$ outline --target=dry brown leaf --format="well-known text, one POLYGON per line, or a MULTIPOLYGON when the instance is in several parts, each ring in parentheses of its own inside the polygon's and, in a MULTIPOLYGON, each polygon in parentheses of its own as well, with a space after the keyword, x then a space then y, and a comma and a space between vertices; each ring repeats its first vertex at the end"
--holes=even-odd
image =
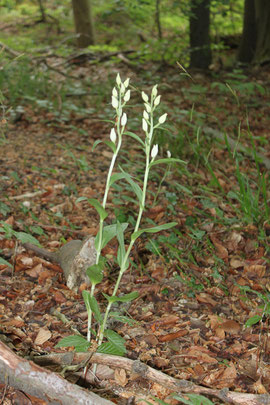
POLYGON ((46 328, 42 328, 40 329, 39 329, 38 333, 35 339, 34 344, 39 345, 41 345, 50 339, 52 335, 50 331, 46 328))
POLYGON ((118 384, 123 387, 126 385, 128 381, 126 373, 127 372, 123 369, 115 369, 114 377, 117 384, 118 384))

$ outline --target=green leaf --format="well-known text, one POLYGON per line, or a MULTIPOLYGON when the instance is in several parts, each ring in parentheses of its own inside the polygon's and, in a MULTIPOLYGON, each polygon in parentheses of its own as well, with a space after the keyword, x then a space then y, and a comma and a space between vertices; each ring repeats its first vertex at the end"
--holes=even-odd
POLYGON ((12 268, 12 266, 9 262, 4 259, 0 257, 0 264, 2 265, 6 265, 12 268))
POLYGON ((111 177, 109 182, 109 186, 110 186, 117 181, 125 178, 126 176, 126 174, 124 173, 114 173, 111 177))
POLYGON ((114 154, 116 153, 116 145, 111 141, 105 140, 104 143, 111 148, 114 154))
POLYGON ((77 198, 75 202, 76 205, 77 203, 83 201, 88 200, 88 198, 83 196, 82 196, 78 198, 77 198))
POLYGON ((112 330, 108 329, 105 332, 105 336, 107 337, 108 341, 112 343, 114 345, 121 351, 124 353, 126 353, 125 343, 125 339, 120 336, 119 334, 112 330))
POLYGON ((116 296, 110 296, 104 293, 102 293, 107 300, 112 303, 117 302, 129 302, 135 299, 139 296, 139 293, 136 291, 135 291, 128 294, 126 294, 120 297, 116 296))
POLYGON ((106 343, 102 343, 98 348, 97 353, 103 353, 113 355, 124 356, 125 352, 120 350, 119 349, 119 348, 112 343, 110 342, 104 342, 106 343))
POLYGON ((86 273, 90 280, 92 284, 96 285, 97 284, 101 283, 101 282, 103 278, 103 262, 98 263, 100 264, 95 264, 91 266, 90 266, 86 269, 86 273))
POLYGON ((41 247, 40 243, 39 242, 36 238, 31 235, 24 232, 18 232, 14 231, 14 234, 18 240, 19 240, 23 243, 30 243, 38 246, 41 247))
MULTIPOLYGON (((103 229, 102 236, 102 240, 101 249, 105 247, 110 241, 114 237, 116 236, 116 224, 112 224, 114 225, 109 225, 104 227, 103 229)), ((96 249, 98 248, 98 244, 99 236, 100 231, 99 231, 95 238, 95 245, 96 249)), ((129 224, 127 223, 121 223, 121 226, 123 230, 123 232, 125 231, 129 224)))
POLYGON ((109 316, 117 321, 122 323, 126 323, 131 326, 135 324, 136 322, 136 321, 128 317, 122 315, 118 312, 110 312, 109 316))
POLYGON ((55 346, 56 348, 63 347, 74 347, 77 352, 86 352, 90 346, 92 344, 86 340, 83 336, 77 335, 71 335, 60 340, 55 346))
POLYGON ((178 400, 187 405, 214 405, 213 402, 204 396, 197 394, 184 394, 191 400, 187 400, 185 399, 181 396, 177 394, 175 394, 171 396, 173 397, 173 398, 178 400))
POLYGON ((245 324, 245 327, 249 327, 255 324, 256 324, 261 321, 262 317, 263 316, 257 315, 256 315, 252 317, 247 320, 245 324))
POLYGON ((149 164, 149 168, 150 168, 155 165, 162 164, 181 163, 186 164, 188 163, 184 161, 176 158, 163 158, 165 159, 161 159, 155 160, 149 164))
POLYGON ((93 152, 94 150, 98 144, 102 143, 102 140, 96 140, 93 145, 92 150, 93 152))
POLYGON ((132 233, 131 238, 132 241, 136 240, 141 234, 145 232, 148 233, 155 233, 160 231, 163 230, 169 229, 177 225, 177 222, 173 222, 169 223, 156 226, 155 227, 142 229, 132 233))
POLYGON ((103 321, 103 319, 100 311, 99 306, 95 297, 91 297, 89 293, 88 301, 91 309, 94 314, 97 321, 100 325, 103 321))
POLYGON ((97 211, 99 215, 101 220, 104 221, 108 214, 97 199, 88 199, 89 204, 91 204, 97 211))
POLYGON ((125 257, 126 252, 124 242, 124 234, 123 229, 119 221, 117 221, 116 228, 116 234, 119 244, 117 255, 117 260, 120 267, 121 267, 125 257))
POLYGON ((124 134, 129 136, 131 137, 140 143, 143 147, 144 150, 145 147, 144 142, 142 140, 138 135, 132 132, 128 131, 126 132, 124 132, 124 134))

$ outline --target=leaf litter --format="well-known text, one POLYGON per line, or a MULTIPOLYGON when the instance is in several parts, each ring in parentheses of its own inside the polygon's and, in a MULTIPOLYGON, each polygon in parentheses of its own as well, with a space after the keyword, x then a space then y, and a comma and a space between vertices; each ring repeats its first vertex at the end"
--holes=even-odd
MULTIPOLYGON (((164 231, 154 239, 143 234, 132 251, 133 268, 124 275, 120 289, 123 294, 136 290, 140 295, 127 310, 127 315, 137 323, 115 323, 114 329, 126 339, 127 357, 137 359, 176 378, 192 381, 205 387, 261 394, 269 392, 270 378, 268 333, 269 323, 269 223, 247 223, 239 216, 238 205, 230 204, 215 193, 207 192, 214 178, 200 161, 201 157, 195 153, 188 161, 188 171, 172 169, 162 185, 157 204, 152 206, 160 175, 158 169, 150 184, 145 221, 158 224, 168 220, 179 223, 175 231, 164 231), (191 193, 173 191, 178 183, 184 185, 191 193), (259 321, 245 327, 247 321, 256 316, 259 321)), ((98 233, 98 220, 95 210, 85 202, 75 203, 78 196, 101 199, 108 163, 108 151, 103 144, 90 153, 91 146, 96 139, 108 139, 108 124, 87 117, 80 122, 80 127, 90 135, 86 139, 70 129, 70 125, 79 126, 71 116, 69 123, 48 124, 53 117, 41 109, 38 120, 36 111, 27 106, 20 121, 9 125, 8 143, 2 145, 2 193, 9 212, 1 211, 0 218, 18 231, 34 233, 43 247, 53 251, 66 241, 98 233)), ((87 334, 87 316, 80 291, 75 293, 66 288, 61 268, 22 248, 15 240, 2 237, 0 243, 2 254, 13 266, 0 265, 0 329, 15 350, 23 356, 33 353, 58 353, 55 344, 74 330, 87 334)), ((213 169, 215 177, 226 192, 238 188, 229 154, 212 143, 211 161, 221 161, 213 169)), ((198 98, 196 110, 201 112, 214 111, 217 119, 228 122, 227 131, 235 131, 227 118, 234 113, 228 99, 209 94, 208 106, 198 98)), ((113 240, 104 250, 108 263, 102 284, 97 286, 97 301, 102 300, 102 293, 111 294, 113 287, 117 242, 113 240)), ((108 374, 110 381, 121 387, 122 399, 136 394, 139 385, 143 391, 144 383, 133 379, 130 373, 120 368, 108 374)), ((109 196, 110 222, 114 210, 125 217, 132 217, 135 207, 129 192, 123 206, 113 199, 123 197, 121 188, 109 196)), ((255 111, 251 110, 249 119, 257 136, 266 133, 266 121, 257 119, 255 111)), ((146 389, 164 401, 171 392, 154 383, 146 389)), ((162 92, 164 100, 173 110, 176 94, 170 90, 162 92)), ((181 108, 190 109, 190 103, 186 96, 188 87, 185 83, 179 93, 183 100, 181 108)), ((129 141, 127 153, 133 162, 138 161, 138 151, 129 141)), ((199 78, 208 89, 211 84, 204 77, 199 78)), ((188 157, 190 152, 187 147, 182 158, 188 157)), ((249 160, 246 167, 246 172, 253 166, 249 160)), ((164 76, 160 86, 167 81, 164 76)), ((265 150, 266 155, 270 156, 270 150, 265 150)), ((213 119, 209 116, 208 126, 213 119)))

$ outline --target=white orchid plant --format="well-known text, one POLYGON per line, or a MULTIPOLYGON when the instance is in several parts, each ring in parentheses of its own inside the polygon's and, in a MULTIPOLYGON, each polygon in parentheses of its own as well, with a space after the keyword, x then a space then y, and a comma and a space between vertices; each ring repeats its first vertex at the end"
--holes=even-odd
MULTIPOLYGON (((172 222, 148 228, 141 229, 140 224, 145 207, 146 193, 149 176, 149 172, 153 165, 163 163, 182 162, 181 160, 172 158, 170 152, 167 153, 168 158, 157 159, 158 151, 158 144, 153 143, 154 131, 166 122, 167 113, 160 116, 154 124, 154 112, 160 103, 161 97, 158 93, 157 84, 153 87, 150 97, 143 91, 142 96, 144 108, 142 120, 142 128, 145 135, 144 140, 136 134, 125 129, 128 121, 127 114, 123 110, 130 99, 129 78, 122 82, 121 77, 117 74, 115 86, 112 91, 112 98, 111 102, 116 114, 116 123, 110 132, 110 140, 103 141, 111 148, 113 153, 107 176, 104 194, 102 203, 95 199, 87 199, 90 204, 95 207, 99 215, 100 220, 98 233, 95 239, 96 257, 96 263, 86 270, 91 283, 91 291, 86 290, 82 292, 88 315, 88 325, 87 340, 83 336, 75 335, 64 338, 58 343, 57 347, 74 346, 76 351, 87 351, 91 343, 91 336, 94 332, 97 349, 97 352, 119 355, 124 355, 125 351, 124 339, 114 331, 107 328, 108 318, 112 317, 119 321, 130 322, 129 318, 111 311, 114 302, 127 302, 139 297, 135 291, 125 295, 117 296, 120 283, 123 275, 130 265, 129 257, 133 246, 142 233, 154 233, 171 228, 178 223, 172 222), (129 183, 138 200, 139 206, 136 223, 127 246, 124 233, 129 223, 118 223, 106 226, 105 221, 108 214, 106 210, 107 199, 110 187, 117 181, 124 179, 129 183), (145 155, 145 165, 143 187, 136 183, 131 175, 121 169, 118 173, 112 173, 122 144, 123 135, 132 137, 139 143, 145 155), (101 312, 100 307, 95 297, 95 288, 102 280, 105 261, 101 254, 102 250, 115 235, 118 240, 117 262, 119 266, 119 273, 111 296, 103 293, 107 301, 107 306, 103 315, 101 312), (92 327, 92 319, 93 313, 99 326, 98 331, 94 331, 92 327), (105 336, 107 341, 103 342, 105 336)), ((93 149, 102 141, 98 140, 93 144, 93 149)), ((85 200, 85 197, 80 197, 77 201, 85 200)))

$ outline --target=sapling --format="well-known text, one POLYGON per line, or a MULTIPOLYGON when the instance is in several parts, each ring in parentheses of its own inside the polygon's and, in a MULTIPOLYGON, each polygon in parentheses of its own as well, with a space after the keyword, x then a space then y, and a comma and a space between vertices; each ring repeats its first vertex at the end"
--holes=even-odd
MULTIPOLYGON (((154 119, 154 113, 160 102, 161 97, 158 93, 157 84, 153 87, 150 97, 144 92, 141 93, 145 108, 143 112, 142 127, 144 134, 144 140, 134 133, 126 131, 127 115, 123 110, 130 98, 129 79, 122 82, 119 73, 116 78, 116 84, 112 91, 112 106, 115 110, 116 116, 116 123, 110 132, 110 141, 106 140, 105 143, 111 148, 113 153, 108 172, 102 204, 97 199, 88 199, 89 203, 95 207, 100 217, 99 230, 95 240, 95 247, 97 252, 95 264, 87 269, 87 274, 91 282, 91 290, 82 292, 88 315, 88 326, 87 341, 81 336, 71 336, 63 339, 56 345, 59 347, 74 346, 76 350, 89 347, 91 338, 92 324, 92 316, 93 312, 99 325, 99 331, 95 332, 98 352, 122 355, 125 353, 124 341, 117 333, 107 328, 108 317, 116 315, 110 311, 114 302, 128 302, 137 297, 137 291, 121 296, 117 296, 118 289, 123 275, 130 265, 129 257, 133 246, 142 233, 153 233, 168 229, 178 224, 173 222, 149 228, 140 229, 140 225, 145 206, 147 186, 151 167, 160 163, 182 162, 181 160, 171 158, 169 153, 166 159, 156 159, 158 152, 158 145, 154 143, 154 130, 165 123, 168 113, 161 115, 155 124, 154 119), (109 190, 113 183, 122 179, 126 180, 130 185, 137 198, 139 206, 134 230, 126 247, 124 233, 129 223, 118 223, 106 226, 104 222, 107 216, 106 206, 109 190), (103 248, 115 235, 118 241, 117 262, 119 266, 119 273, 111 296, 103 294, 108 302, 104 315, 102 315, 98 304, 94 296, 96 285, 102 281, 105 261, 101 254, 103 248), (122 144, 123 135, 132 137, 139 143, 145 157, 145 167, 142 189, 133 177, 122 169, 117 173, 112 173, 122 144), (109 342, 102 343, 105 336, 109 342)), ((118 320, 126 322, 130 319, 123 316, 118 316, 118 320)), ((95 141, 94 147, 102 141, 95 141)))

